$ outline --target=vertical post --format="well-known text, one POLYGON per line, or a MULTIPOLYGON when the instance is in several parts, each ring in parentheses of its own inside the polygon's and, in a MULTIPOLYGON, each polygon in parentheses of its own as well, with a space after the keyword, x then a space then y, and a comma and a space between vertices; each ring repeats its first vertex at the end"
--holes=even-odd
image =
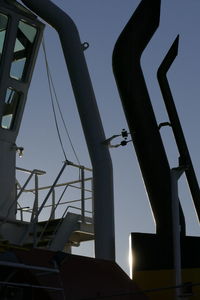
POLYGON ((85 220, 85 173, 84 166, 82 166, 81 169, 81 211, 82 221, 84 224, 85 220))
MULTIPOLYGON (((172 207, 172 212, 173 232, 173 243, 174 261, 175 281, 175 285, 177 286, 181 286, 182 282, 181 265, 181 255, 180 234, 180 230, 181 232, 180 223, 179 205, 178 188, 178 181, 185 169, 181 167, 177 167, 179 168, 173 168, 171 171, 171 187, 172 207)), ((175 299, 179 299, 180 296, 181 298, 181 288, 176 288, 176 292, 175 299)))
POLYGON ((94 191, 93 178, 91 179, 91 183, 92 197, 92 217, 94 221, 94 191))
POLYGON ((39 200, 38 195, 38 174, 35 174, 35 198, 33 210, 31 222, 32 222, 33 219, 37 218, 36 224, 35 222, 34 224, 33 231, 34 241, 34 245, 35 245, 37 238, 37 231, 38 215, 38 198, 39 200))
POLYGON ((51 215, 50 215, 52 220, 56 219, 55 218, 55 189, 53 189, 52 192, 52 206, 51 215))
POLYGON ((23 211, 24 210, 20 209, 20 219, 23 223, 23 211))
POLYGON ((36 216, 38 211, 38 198, 39 200, 38 193, 38 174, 35 174, 35 196, 34 211, 34 216, 36 216))

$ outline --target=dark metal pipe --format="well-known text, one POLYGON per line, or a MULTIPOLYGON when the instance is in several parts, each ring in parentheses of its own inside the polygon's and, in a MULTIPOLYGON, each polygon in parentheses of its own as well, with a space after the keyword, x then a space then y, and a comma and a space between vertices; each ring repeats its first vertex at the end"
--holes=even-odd
POLYGON ((93 169, 94 195, 94 217, 95 239, 95 254, 97 258, 115 260, 115 237, 114 214, 113 172, 111 159, 108 147, 103 143, 106 139, 94 92, 92 84, 84 55, 84 46, 81 42, 78 30, 73 20, 63 11, 50 0, 21 0, 25 5, 53 27, 58 33, 62 47, 76 102, 81 122, 89 152, 93 169))
POLYGON ((138 7, 128 23, 125 27, 116 43, 113 53, 113 69, 122 103, 134 144, 135 149, 147 191, 155 219, 156 223, 156 230, 158 234, 167 235, 172 236, 171 194, 170 169, 156 121, 148 92, 140 63, 141 56, 148 43, 159 25, 160 9, 161 1, 157 0, 151 1, 147 0, 143 0, 138 7))
POLYGON ((162 93, 166 108, 172 128, 173 132, 179 152, 180 156, 180 164, 187 167, 185 171, 186 176, 191 193, 196 210, 198 218, 200 222, 200 190, 189 152, 184 135, 178 115, 169 84, 167 78, 167 73, 169 69, 176 57, 178 53, 179 36, 178 35, 171 47, 160 66, 157 73, 157 76, 160 87, 162 93))

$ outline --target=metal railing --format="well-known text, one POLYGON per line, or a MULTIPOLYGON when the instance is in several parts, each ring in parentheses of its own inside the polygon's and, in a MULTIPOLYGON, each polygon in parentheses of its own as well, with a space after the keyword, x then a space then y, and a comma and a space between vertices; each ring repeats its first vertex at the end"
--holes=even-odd
POLYGON ((84 224, 88 219, 88 216, 93 217, 93 200, 92 181, 92 177, 85 177, 86 172, 92 172, 92 170, 83 166, 80 166, 68 161, 65 161, 53 184, 44 186, 39 186, 39 176, 46 174, 46 172, 39 170, 29 170, 21 168, 16 168, 19 172, 27 173, 28 177, 22 186, 17 180, 16 189, 16 195, 17 209, 18 213, 17 216, 23 223, 25 215, 30 224, 29 225, 26 233, 21 240, 22 245, 29 233, 33 233, 35 245, 42 237, 51 220, 56 218, 56 212, 60 220, 59 224, 61 224, 66 215, 69 210, 76 210, 80 211, 81 220, 84 224), (62 183, 59 182, 67 165, 79 169, 78 179, 62 183), (62 201, 69 187, 75 190, 80 190, 80 198, 74 200, 62 201), (38 239, 37 226, 38 222, 42 220, 40 217, 43 211, 48 209, 48 215, 43 213, 43 218, 45 217, 46 223, 38 239), (27 204, 20 203, 20 199, 25 195, 31 194, 34 198, 32 201, 33 203, 29 205, 28 200, 26 200, 27 204), (48 191, 43 201, 39 199, 39 191, 48 191), (64 188, 57 200, 56 198, 56 190, 64 188), (30 182, 34 179, 34 187, 29 187, 30 182), (47 203, 51 197, 51 204, 47 203), (86 188, 87 181, 90 186, 86 188), (90 204, 86 206, 86 204, 89 200, 90 204), (87 208, 89 205, 90 209, 87 208))

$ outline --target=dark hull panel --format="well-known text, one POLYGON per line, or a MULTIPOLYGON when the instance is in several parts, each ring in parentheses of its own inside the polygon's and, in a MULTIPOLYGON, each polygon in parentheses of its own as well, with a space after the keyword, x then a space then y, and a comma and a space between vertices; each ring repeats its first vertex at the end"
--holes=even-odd
POLYGON ((30 250, 24 249, 12 249, 0 255, 0 268, 1 272, 0 287, 0 293, 5 296, 2 299, 28 300, 26 299, 41 300, 62 300, 66 299, 75 300, 87 300, 107 298, 126 300, 143 300, 148 299, 138 288, 136 284, 130 279, 116 263, 109 261, 96 259, 74 255, 66 254, 62 252, 56 252, 39 249, 34 249, 30 250), (2 266, 1 262, 8 263, 8 266, 2 266), (15 298, 5 298, 12 294, 15 298))
MULTIPOLYGON (((132 233, 132 248, 134 260, 133 269, 132 271, 134 280, 143 291, 145 291, 149 298, 153 300, 163 300, 174 299, 177 287, 176 283, 176 272, 174 267, 173 254, 173 249, 168 249, 167 239, 154 234, 142 233, 132 233)), ((200 258, 199 254, 200 250, 199 237, 187 236, 181 236, 181 270, 182 268, 181 277, 182 275, 181 291, 182 295, 185 295, 186 299, 194 299, 198 300, 200 291, 199 281, 200 273, 200 258)))

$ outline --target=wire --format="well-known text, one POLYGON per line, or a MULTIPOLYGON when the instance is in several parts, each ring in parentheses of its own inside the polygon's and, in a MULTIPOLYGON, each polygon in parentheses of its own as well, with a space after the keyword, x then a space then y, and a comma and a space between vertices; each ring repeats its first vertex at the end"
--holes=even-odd
POLYGON ((76 159, 79 165, 80 165, 80 162, 78 156, 76 152, 71 138, 68 130, 64 119, 63 116, 58 99, 56 91, 51 74, 48 62, 45 44, 44 37, 42 43, 45 59, 45 61, 47 73, 49 87, 50 91, 51 99, 53 110, 55 122, 58 135, 62 150, 66 160, 66 154, 64 148, 59 130, 58 123, 56 116, 55 108, 53 100, 53 92, 56 102, 61 118, 66 133, 70 144, 76 159))
POLYGON ((80 300, 92 300, 105 299, 109 299, 109 298, 133 295, 145 294, 157 292, 160 292, 168 290, 178 289, 187 287, 191 287, 200 286, 200 283, 187 283, 189 284, 184 284, 180 285, 170 286, 158 288, 144 290, 140 290, 135 292, 129 292, 117 293, 110 295, 98 296, 87 298, 83 298, 80 300))
POLYGON ((51 83, 53 88, 56 101, 59 111, 64 127, 69 140, 71 146, 77 161, 79 165, 81 165, 78 157, 73 144, 72 141, 71 136, 70 138, 69 132, 68 130, 64 119, 63 116, 60 106, 59 101, 58 103, 58 98, 56 93, 55 88, 53 83, 51 73, 50 75, 51 83))
POLYGON ((52 107, 53 111, 54 119, 59 140, 63 153, 63 154, 65 158, 65 160, 68 160, 66 155, 62 141, 62 139, 60 133, 57 119, 55 109, 53 98, 53 96, 51 84, 49 69, 47 57, 45 47, 44 39, 43 38, 42 44, 44 53, 46 68, 48 82, 50 94, 52 107))

